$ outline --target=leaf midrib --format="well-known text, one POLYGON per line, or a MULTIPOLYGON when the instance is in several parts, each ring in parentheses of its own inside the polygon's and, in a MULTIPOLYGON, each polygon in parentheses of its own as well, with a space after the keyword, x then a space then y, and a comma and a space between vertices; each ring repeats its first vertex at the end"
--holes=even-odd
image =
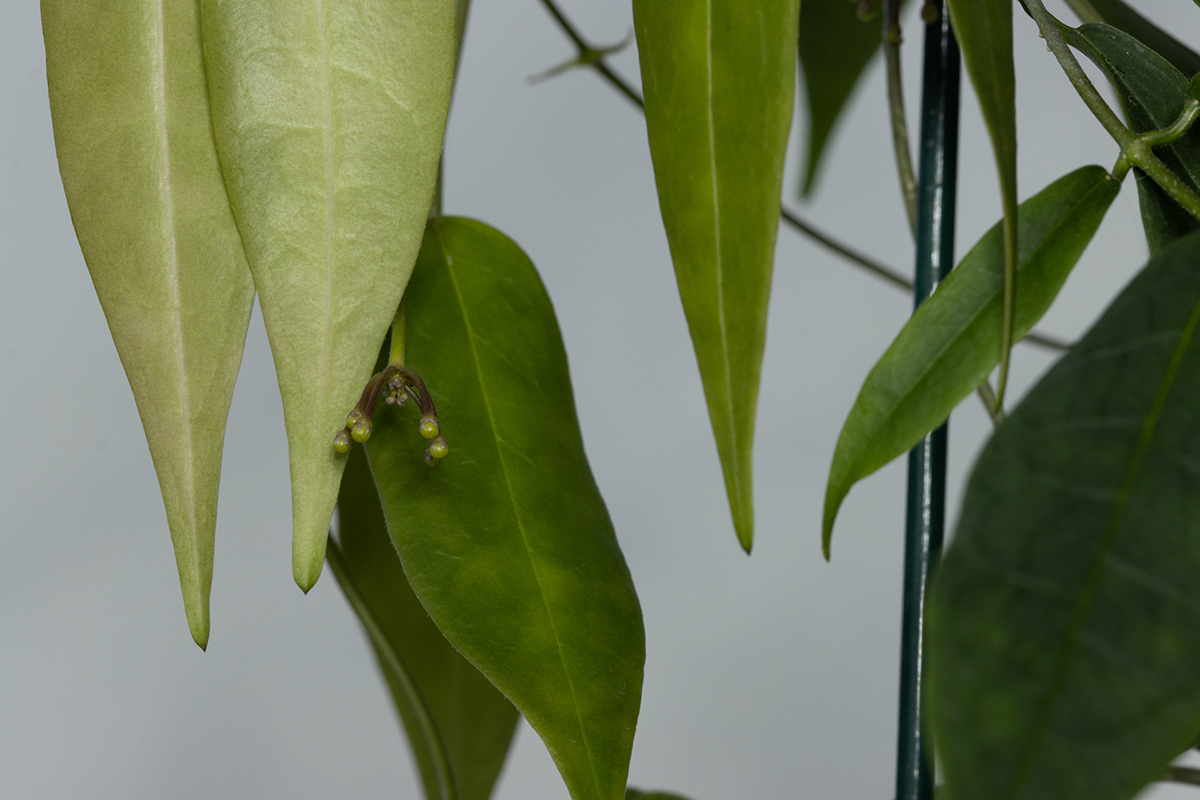
POLYGON ((479 383, 493 438, 517 528, 533 575, 538 588, 538 595, 555 640, 558 657, 571 694, 572 705, 586 753, 598 800, 604 800, 586 729, 583 724, 573 680, 564 658, 562 642, 547 602, 541 579, 534 560, 509 477, 505 459, 475 344, 475 337, 455 272, 452 259, 446 249, 436 220, 430 223, 454 290, 466 329, 477 379, 479 383))
POLYGON ((156 7, 156 45, 159 61, 154 83, 156 115, 161 131, 162 176, 159 185, 168 238, 167 250, 168 258, 167 270, 172 298, 173 321, 179 362, 179 391, 183 412, 184 469, 185 493, 190 536, 185 544, 191 552, 190 570, 193 574, 202 604, 203 596, 196 514, 194 464, 195 457, 183 328, 178 246, 171 174, 171 160, 166 89, 165 0, 160 0, 156 7))

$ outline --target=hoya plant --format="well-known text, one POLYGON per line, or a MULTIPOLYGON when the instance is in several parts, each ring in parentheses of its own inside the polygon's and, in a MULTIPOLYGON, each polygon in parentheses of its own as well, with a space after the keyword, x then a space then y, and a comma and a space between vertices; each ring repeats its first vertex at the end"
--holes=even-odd
MULTIPOLYGON (((1200 784, 1200 772, 1175 761, 1200 741, 1200 349, 1192 345, 1200 314, 1200 54, 1120 0, 1068 0, 1056 18, 1041 0, 928 0, 905 16, 901 0, 633 0, 632 16, 640 76, 622 74, 610 62, 629 42, 598 45, 551 0, 541 3, 576 54, 533 80, 590 69, 644 125, 661 218, 725 491, 731 549, 752 553, 755 541, 754 443, 778 236, 785 229, 910 292, 916 309, 862 380, 832 453, 795 452, 795 459, 830 460, 822 510, 796 531, 829 559, 856 484, 907 453, 909 475, 896 797, 960 798, 1124 800, 1158 780, 1200 784), (789 141, 804 141, 799 191, 819 205, 822 170, 858 82, 877 55, 886 65, 888 126, 869 133, 894 155, 895 182, 863 181, 862 197, 893 191, 912 237, 913 278, 818 229, 782 203, 789 141), (1027 16, 1052 55, 1039 69, 1071 84, 1078 102, 1060 113, 1088 118, 1112 140, 1106 163, 1068 163, 1019 187, 1014 15, 1027 16), (1066 343, 1036 330, 1131 176, 1149 257, 1082 338, 1066 343), (954 252, 956 197, 985 190, 957 181, 960 96, 972 94, 989 137, 998 220, 970 248, 954 252), (974 464, 944 559, 947 419, 962 402, 982 402, 994 431, 974 464), (1055 362, 1023 398, 1012 389, 1015 345, 1051 352, 1055 362), (908 118, 900 56, 903 41, 923 52, 918 118, 908 118), (804 130, 792 132, 797 97, 804 130)), ((471 18, 468 0, 41 0, 53 140, 72 223, 139 413, 162 497, 190 638, 203 650, 222 630, 211 612, 225 428, 256 301, 269 339, 287 443, 292 525, 291 574, 300 591, 335 580, 370 644, 429 800, 484 800, 492 795, 520 717, 538 734, 573 800, 678 799, 629 787, 648 643, 637 590, 585 451, 559 318, 531 255, 487 220, 457 216, 442 181, 453 150, 442 147, 471 18)), ((618 373, 606 384, 611 400, 639 414, 639 386, 618 373)), ((1200 8, 1175 0, 1170 15, 1200 15, 1200 8)), ((629 456, 668 444, 640 440, 629 456)))

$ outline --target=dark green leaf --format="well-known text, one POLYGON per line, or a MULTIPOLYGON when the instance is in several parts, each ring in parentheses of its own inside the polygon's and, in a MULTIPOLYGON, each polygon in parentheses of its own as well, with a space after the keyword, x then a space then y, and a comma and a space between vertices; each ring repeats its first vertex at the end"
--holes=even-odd
POLYGON ((75 230, 139 411, 164 500, 190 631, 197 644, 205 648, 209 634, 209 604, 219 480, 225 426, 253 303, 254 287, 221 179, 206 96, 197 5, 189 1, 149 5, 131 0, 45 0, 41 6, 50 101, 59 166, 75 230))
MULTIPOLYGON (((812 190, 826 145, 844 107, 857 86, 863 72, 881 45, 881 30, 879 18, 869 22, 860 21, 856 13, 855 3, 844 0, 805 0, 800 5, 798 54, 804 78, 808 110, 808 151, 802 194, 807 196, 812 190)), ((902 9, 908 0, 901 0, 902 9)))
POLYGON ((588 467, 576 419, 565 354, 549 299, 529 259, 504 235, 476 221, 446 218, 430 223, 406 299, 408 365, 423 376, 435 399, 450 453, 436 469, 424 464, 415 408, 378 414, 367 449, 391 536, 415 592, 447 639, 516 705, 544 740, 575 800, 618 800, 623 797, 642 687, 644 632, 637 597, 606 510, 588 467))
POLYGON ((217 145, 226 187, 246 248, 278 374, 288 440, 293 519, 293 575, 305 592, 318 580, 345 459, 333 450, 333 441, 362 390, 397 307, 416 258, 434 190, 455 65, 455 0, 361 0, 351 3, 295 3, 288 0, 202 0, 204 49, 217 145))
MULTIPOLYGON (((1017 205, 1017 145, 1012 27, 1012 0, 946 0, 962 54, 962 59, 975 91, 989 132, 998 171, 1003 213, 1003 242, 1005 271, 1011 282, 1016 280, 1018 238, 1017 205)), ((1007 380, 1008 352, 1003 352, 997 393, 1002 401, 1007 380)), ((1006 329, 1015 319, 1007 315, 1015 313, 1015 305, 1007 308, 999 323, 1006 329)), ((1014 299, 1016 287, 1010 283, 1007 296, 1014 299)))
MULTIPOLYGON (((1179 71, 1158 54, 1128 34, 1103 24, 1086 24, 1067 39, 1105 71, 1113 85, 1131 130, 1138 133, 1166 128, 1177 119, 1186 100, 1188 81, 1179 71)), ((1200 224, 1142 172, 1136 171, 1143 222, 1151 253, 1156 254, 1169 242, 1200 228, 1200 224)), ((1168 146, 1156 148, 1156 153, 1165 164, 1193 190, 1200 188, 1200 128, 1194 127, 1185 136, 1168 146)))
POLYGON ((1200 738, 1200 448, 1200 340, 1200 233, 1168 245, 1127 287, 1088 334, 1045 377, 997 431, 972 473, 957 533, 936 578, 930 606, 930 697, 939 755, 951 796, 958 800, 1124 800, 1161 774, 1167 762, 1200 738))
POLYGON ((349 456, 338 501, 339 547, 330 542, 330 562, 341 585, 364 624, 413 749, 428 800, 488 800, 506 757, 518 717, 516 709, 486 678, 450 646, 413 593, 388 535, 379 501, 363 450, 356 447, 349 456))
POLYGON ((1166 59, 1183 74, 1192 76, 1200 72, 1200 55, 1165 31, 1155 25, 1121 0, 1074 0, 1088 6, 1094 18, 1085 20, 1089 22, 1103 22, 1131 35, 1166 59))
POLYGON ((629 787, 626 793, 626 800, 686 800, 688 799, 678 795, 661 792, 646 793, 629 787))
MULTIPOLYGON (((1000 359, 1000 320, 1004 280, 1002 230, 998 223, 978 242, 928 300, 919 307, 868 376, 838 439, 826 493, 823 538, 827 556, 837 509, 854 483, 908 450, 947 419, 955 406, 985 379, 1000 359)), ((1089 165, 1066 175, 1020 205, 1018 297, 1015 333, 1019 339, 1045 314, 1119 191, 1119 184, 1101 167, 1089 165)))
POLYGON ((644 89, 648 132, 661 210, 681 296, 699 366, 738 538, 749 552, 753 537, 752 449, 786 146, 793 111, 798 0, 759 3, 746 0, 634 0, 634 17, 644 89))

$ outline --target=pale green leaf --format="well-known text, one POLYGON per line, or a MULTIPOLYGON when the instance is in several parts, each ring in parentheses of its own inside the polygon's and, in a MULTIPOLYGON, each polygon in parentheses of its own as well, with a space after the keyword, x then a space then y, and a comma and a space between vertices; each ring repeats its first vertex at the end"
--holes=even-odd
POLYGON ((798 0, 762 3, 745 0, 634 0, 634 18, 644 91, 648 134, 662 214, 685 312, 694 345, 739 541, 748 552, 753 540, 752 449, 786 146, 793 111, 798 0))
POLYGON ((331 445, 364 386, 414 264, 434 188, 455 63, 455 0, 366 0, 356 3, 315 2, 299 4, 277 0, 203 0, 204 42, 217 145, 226 184, 254 276, 278 374, 288 438, 293 510, 293 568, 296 581, 307 592, 320 574, 328 528, 345 460, 331 445))
POLYGON ((187 0, 169 0, 149 5, 131 0, 45 0, 41 7, 55 143, 68 204, 85 259, 136 400, 165 503, 190 630, 196 643, 205 648, 209 634, 209 605, 219 478, 225 425, 253 302, 254 288, 221 180, 207 103, 197 5, 187 0))

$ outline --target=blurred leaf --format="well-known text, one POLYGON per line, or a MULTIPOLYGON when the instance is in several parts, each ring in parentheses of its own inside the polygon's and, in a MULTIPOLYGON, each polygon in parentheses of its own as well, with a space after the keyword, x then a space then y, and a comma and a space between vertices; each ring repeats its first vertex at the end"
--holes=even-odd
POLYGON ((197 644, 205 648, 209 634, 209 606, 218 488, 225 425, 253 302, 254 288, 220 175, 205 90, 198 15, 196 4, 182 0, 155 5, 153 11, 132 0, 45 0, 41 6, 55 142, 67 200, 81 248, 136 400, 164 499, 190 631, 197 644))
POLYGON ((1076 2, 1085 3, 1093 12, 1096 19, 1088 21, 1106 23, 1134 37, 1163 57, 1182 73, 1190 77, 1200 72, 1200 55, 1144 17, 1121 0, 1072 0, 1076 2))
POLYGON ((686 800, 688 799, 678 795, 661 792, 646 793, 632 788, 628 788, 626 793, 625 800, 686 800))
POLYGON ((1166 247, 1126 288, 1088 334, 1042 380, 990 440, 972 474, 957 533, 936 578, 930 606, 930 698, 939 756, 951 797, 958 799, 1124 800, 1161 775, 1168 761, 1200 739, 1200 625, 1200 406, 1200 345, 1195 338, 1200 315, 1200 233, 1166 247))
POLYGON ((349 4, 298 4, 277 0, 203 0, 204 46, 217 143, 226 184, 254 276, 278 374, 288 438, 293 510, 293 570, 296 581, 306 592, 318 578, 345 459, 334 452, 332 442, 363 388, 412 270, 433 193, 455 62, 455 0, 370 0, 349 4))
MULTIPOLYGON (((881 44, 881 27, 878 19, 868 22, 860 21, 856 14, 855 3, 844 0, 804 0, 800 7, 798 55, 805 81, 809 126, 807 159, 801 195, 807 196, 813 190, 818 169, 831 134, 844 107, 857 86, 862 74, 881 44)), ((907 4, 907 0, 901 0, 901 9, 907 4)))
MULTIPOLYGON (((1012 27, 1012 0, 946 0, 967 72, 975 90, 990 137, 997 166, 1003 213, 1003 247, 1006 272, 1015 278, 1018 254, 1017 185, 1017 145, 1012 27)), ((1003 399, 1007 375, 1008 353, 1003 353, 997 394, 1003 399)), ((1007 317, 1002 313, 1000 324, 1005 324, 1007 317)))
POLYGON ((549 298, 527 256, 501 233, 472 220, 445 218, 431 221, 406 300, 408 366, 422 374, 435 399, 450 453, 436 469, 424 465, 415 409, 377 414, 367 453, 380 491, 390 534, 416 594, 448 640, 516 705, 546 744, 575 800, 620 800, 623 796, 642 688, 644 633, 637 596, 606 510, 587 463, 577 423, 564 350, 549 298))
POLYGON ((786 146, 793 111, 798 0, 762 3, 745 0, 634 0, 634 17, 643 82, 648 133, 661 209, 681 296, 697 358, 739 542, 748 553, 753 540, 752 449, 786 146))
POLYGON ((446 641, 412 591, 387 532, 380 503, 362 448, 354 448, 348 457, 338 501, 339 547, 330 542, 330 563, 339 582, 363 622, 405 728, 429 800, 488 800, 514 735, 518 714, 512 704, 446 641))
MULTIPOLYGON (((823 527, 823 543, 827 557, 835 516, 851 485, 906 452, 947 419, 956 405, 982 383, 1000 359, 1000 318, 1003 306, 1003 239, 999 223, 978 242, 929 299, 919 307, 867 377, 839 437, 827 487, 823 527)), ((1120 185, 1100 166, 1088 166, 1067 174, 1019 206, 1019 258, 1016 339, 1026 334, 1048 309, 1118 193, 1120 185)))
MULTIPOLYGON (((1103 24, 1087 24, 1067 34, 1067 40, 1101 67, 1112 83, 1131 130, 1138 133, 1166 128, 1177 119, 1186 100, 1188 81, 1179 71, 1158 54, 1128 34, 1103 24)), ((1142 172, 1135 170, 1144 227, 1151 254, 1156 254, 1171 241, 1200 228, 1200 223, 1142 172)), ((1168 146, 1155 148, 1156 155, 1194 191, 1200 190, 1200 129, 1194 126, 1185 136, 1168 146)))

